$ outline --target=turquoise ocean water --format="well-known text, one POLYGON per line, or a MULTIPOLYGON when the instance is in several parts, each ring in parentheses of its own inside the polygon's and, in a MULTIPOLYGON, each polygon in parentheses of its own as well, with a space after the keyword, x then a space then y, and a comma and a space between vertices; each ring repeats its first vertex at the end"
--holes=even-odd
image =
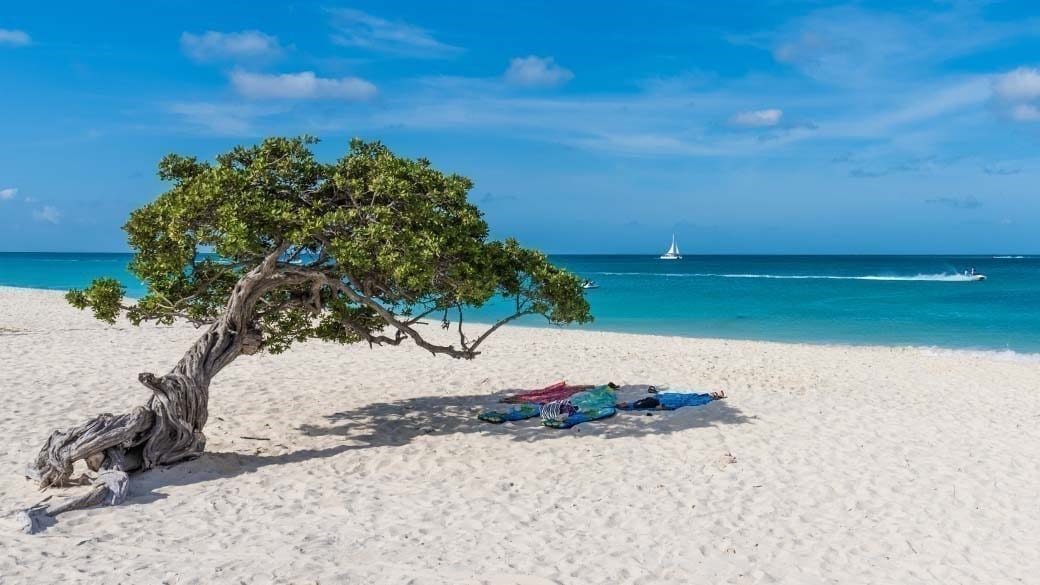
MULTIPOLYGON (((639 333, 805 342, 931 346, 962 349, 1009 350, 1021 353, 1040 353, 1040 256, 690 256, 678 261, 664 261, 652 256, 553 256, 553 261, 601 285, 586 292, 596 318, 593 329, 639 333), (970 266, 989 277, 985 282, 970 282, 957 274, 970 266)), ((125 270, 130 254, 0 253, 0 285, 64 290, 85 285, 97 276, 114 276, 126 284, 129 296, 142 295, 143 287, 125 270)), ((478 312, 473 318, 490 319, 503 313, 493 305, 478 312)), ((525 324, 538 325, 532 318, 525 324)))

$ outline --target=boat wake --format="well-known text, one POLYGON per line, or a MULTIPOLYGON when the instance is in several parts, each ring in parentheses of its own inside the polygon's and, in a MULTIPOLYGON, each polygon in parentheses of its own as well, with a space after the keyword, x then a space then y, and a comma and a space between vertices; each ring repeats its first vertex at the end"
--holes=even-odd
POLYGON ((976 279, 966 275, 953 273, 919 274, 911 276, 873 275, 856 276, 852 275, 788 275, 766 274, 733 274, 711 273, 665 273, 643 272, 597 272, 593 274, 605 275, 632 276, 685 277, 714 278, 747 278, 770 279, 814 280, 856 280, 879 281, 923 281, 946 282, 968 282, 976 279))

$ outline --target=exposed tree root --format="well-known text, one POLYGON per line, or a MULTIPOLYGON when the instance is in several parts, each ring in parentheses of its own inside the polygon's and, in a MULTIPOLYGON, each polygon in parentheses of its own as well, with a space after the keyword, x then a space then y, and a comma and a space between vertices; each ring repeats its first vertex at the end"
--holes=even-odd
POLYGON ((62 512, 105 504, 117 504, 127 496, 129 485, 128 473, 195 457, 202 453, 206 442, 199 423, 199 415, 205 418, 204 395, 200 411, 198 394, 206 395, 205 391, 160 392, 167 382, 142 373, 142 380, 158 388, 148 404, 121 415, 102 414, 68 430, 53 432, 35 459, 27 468, 26 476, 40 483, 41 489, 68 486, 75 462, 84 460, 91 471, 97 472, 92 489, 86 494, 49 505, 39 504, 25 511, 22 516, 23 530, 32 534, 45 527, 49 519, 62 512), (187 421, 182 415, 195 415, 187 421))
POLYGON ((45 501, 20 513, 23 531, 30 534, 38 532, 47 526, 54 516, 66 511, 90 507, 102 504, 114 505, 124 501, 129 491, 129 480, 123 448, 109 448, 104 451, 104 457, 96 478, 90 491, 84 495, 67 499, 59 503, 48 505, 45 501))
POLYGON ((129 484, 127 472, 140 471, 197 457, 203 452, 207 440, 202 430, 207 418, 208 376, 199 376, 206 352, 199 347, 212 348, 212 341, 221 337, 211 330, 197 342, 170 374, 161 378, 145 373, 139 376, 140 381, 154 392, 148 403, 122 415, 102 414, 73 428, 53 432, 25 473, 40 484, 41 489, 67 486, 76 461, 84 460, 90 470, 98 472, 92 488, 87 494, 65 500, 58 504, 46 505, 40 504, 25 511, 22 517, 24 531, 32 533, 44 528, 51 518, 62 512, 104 504, 117 504, 127 496, 129 484))

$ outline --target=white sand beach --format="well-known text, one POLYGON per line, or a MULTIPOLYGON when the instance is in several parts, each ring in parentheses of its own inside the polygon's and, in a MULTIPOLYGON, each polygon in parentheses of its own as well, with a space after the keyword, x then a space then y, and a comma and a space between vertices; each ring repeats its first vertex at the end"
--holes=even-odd
POLYGON ((489 584, 886 583, 1039 583, 1040 568, 1040 362, 989 355, 902 348, 823 346, 665 337, 508 327, 487 342, 484 355, 471 363, 431 356, 414 347, 372 349, 315 342, 296 346, 286 354, 241 357, 212 384, 207 454, 194 461, 133 476, 128 503, 65 514, 40 535, 22 535, 13 512, 63 491, 40 492, 21 473, 52 429, 75 424, 100 412, 119 412, 146 401, 149 392, 135 380, 139 371, 167 372, 198 333, 193 327, 107 326, 66 305, 58 292, 0 288, 0 571, 1 583, 292 583, 489 584), (576 383, 666 384, 673 388, 725 390, 727 400, 666 413, 626 413, 566 430, 542 428, 536 420, 490 426, 474 414, 504 388, 537 388, 563 379, 576 383))

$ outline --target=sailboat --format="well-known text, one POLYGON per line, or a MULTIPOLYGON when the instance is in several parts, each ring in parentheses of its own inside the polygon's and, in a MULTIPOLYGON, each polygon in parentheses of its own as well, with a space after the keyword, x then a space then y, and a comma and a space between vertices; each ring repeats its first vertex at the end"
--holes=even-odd
POLYGON ((674 232, 672 236, 671 246, 666 253, 660 256, 660 259, 667 260, 677 260, 682 259, 679 249, 677 245, 676 240, 674 232))

